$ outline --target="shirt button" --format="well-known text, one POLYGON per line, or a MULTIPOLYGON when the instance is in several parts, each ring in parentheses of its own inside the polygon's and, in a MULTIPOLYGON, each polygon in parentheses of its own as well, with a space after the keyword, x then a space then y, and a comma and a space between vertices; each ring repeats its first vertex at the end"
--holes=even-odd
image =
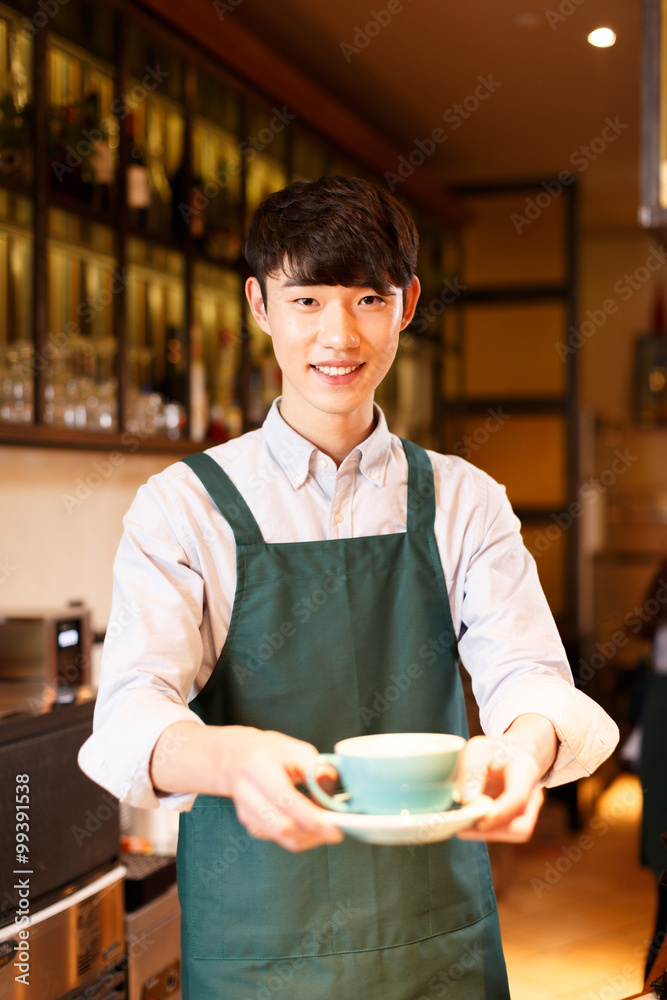
POLYGON ((380 478, 380 474, 377 472, 373 472, 370 477, 373 481, 377 482, 380 478))
POLYGON ((344 519, 342 514, 340 513, 336 513, 334 519, 336 523, 341 523, 344 519))
POLYGON ((319 459, 319 466, 322 468, 327 468, 328 464, 327 460, 323 459, 319 459))
POLYGON ((297 474, 294 475, 294 481, 297 482, 301 482, 303 478, 303 476, 302 475, 297 473, 297 474))

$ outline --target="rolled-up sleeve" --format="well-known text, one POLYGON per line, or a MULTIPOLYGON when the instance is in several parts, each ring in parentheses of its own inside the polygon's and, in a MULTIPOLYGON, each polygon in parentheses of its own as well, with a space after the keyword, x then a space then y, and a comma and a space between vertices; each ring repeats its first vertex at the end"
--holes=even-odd
POLYGON ((148 486, 143 486, 124 520, 124 531, 114 565, 114 580, 111 612, 104 645, 92 736, 83 744, 78 757, 80 767, 92 779, 121 800, 139 808, 155 808, 161 803, 178 811, 191 808, 195 795, 156 794, 150 779, 150 762, 157 740, 171 724, 184 720, 204 724, 188 707, 188 695, 202 662, 203 646, 200 631, 204 599, 204 585, 201 574, 191 565, 172 524, 148 486))
POLYGON ((618 726, 596 702, 575 687, 563 645, 539 581, 535 560, 524 546, 519 524, 502 487, 485 477, 486 495, 480 505, 475 546, 466 568, 460 615, 459 650, 463 664, 470 674, 483 730, 490 735, 501 735, 520 714, 535 713, 547 717, 553 724, 560 742, 557 757, 544 783, 553 786, 591 774, 612 752, 619 739, 618 726))

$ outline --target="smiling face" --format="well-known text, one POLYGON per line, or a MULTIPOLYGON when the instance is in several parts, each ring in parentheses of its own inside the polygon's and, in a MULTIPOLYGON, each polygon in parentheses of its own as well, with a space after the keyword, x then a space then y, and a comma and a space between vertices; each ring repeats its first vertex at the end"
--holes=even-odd
POLYGON ((375 390, 390 368, 396 353, 400 331, 411 322, 419 294, 419 282, 415 276, 406 292, 404 309, 402 290, 391 284, 380 294, 372 288, 337 285, 299 285, 283 272, 266 278, 266 307, 257 278, 247 279, 246 292, 254 317, 261 329, 272 337, 274 351, 283 375, 282 415, 291 426, 311 440, 312 431, 333 422, 366 429, 372 425, 372 404, 375 390))

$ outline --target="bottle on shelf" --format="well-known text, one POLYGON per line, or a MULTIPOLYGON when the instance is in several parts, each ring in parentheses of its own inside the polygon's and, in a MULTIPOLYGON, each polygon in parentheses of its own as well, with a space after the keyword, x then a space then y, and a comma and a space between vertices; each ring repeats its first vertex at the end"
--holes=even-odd
POLYGON ((165 433, 170 439, 177 440, 182 436, 186 421, 185 408, 183 404, 185 392, 185 376, 183 356, 183 345, 176 326, 166 326, 166 351, 164 375, 162 380, 149 395, 149 399, 152 403, 156 433, 160 434, 165 433))
POLYGON ((112 210, 112 192, 116 181, 117 153, 119 127, 115 116, 110 115, 95 127, 94 136, 91 140, 92 151, 90 155, 90 164, 94 186, 93 197, 93 202, 96 208, 107 214, 112 210))
MULTIPOLYGON (((242 235, 238 197, 234 195, 229 184, 225 184, 209 202, 206 208, 206 252, 211 258, 232 262, 236 261, 242 250, 242 235)), ((227 160, 220 160, 217 176, 228 177, 231 169, 227 160)))
POLYGON ((148 219, 148 212, 151 202, 151 194, 149 178, 149 172, 144 148, 138 140, 135 131, 135 119, 134 114, 130 113, 127 118, 128 137, 127 202, 128 207, 136 212, 136 220, 141 229, 146 226, 148 219))
POLYGON ((166 344, 165 374, 162 382, 156 388, 163 396, 166 402, 182 404, 184 399, 185 379, 183 356, 183 346, 176 327, 168 326, 166 332, 167 337, 166 344))
POLYGON ((238 400, 238 357, 233 348, 235 336, 229 328, 222 326, 218 329, 217 342, 217 366, 213 383, 209 418, 208 439, 223 442, 242 433, 242 412, 238 400))
POLYGON ((202 335, 201 327, 193 327, 191 333, 190 372, 190 438, 198 443, 206 438, 208 427, 208 397, 206 381, 206 371, 203 358, 202 335))
POLYGON ((205 220, 205 208, 206 200, 201 194, 202 179, 198 176, 192 176, 191 183, 187 185, 185 163, 183 159, 172 179, 173 198, 172 203, 172 235, 175 241, 179 243, 189 237, 197 247, 204 248, 206 229, 205 220))

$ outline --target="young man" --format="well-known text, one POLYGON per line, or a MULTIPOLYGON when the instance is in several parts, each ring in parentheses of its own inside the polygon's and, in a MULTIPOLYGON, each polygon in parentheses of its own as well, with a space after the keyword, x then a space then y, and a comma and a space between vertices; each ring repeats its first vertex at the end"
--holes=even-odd
POLYGON ((264 201, 251 221, 245 252, 253 274, 245 287, 254 318, 272 340, 284 386, 261 429, 170 467, 141 489, 128 515, 116 563, 112 621, 131 605, 123 630, 105 648, 94 734, 81 750, 80 763, 88 774, 121 798, 146 808, 162 803, 182 811, 178 861, 185 999, 266 1000, 276 994, 309 999, 415 1000, 424 996, 502 1000, 509 998, 485 839, 522 840, 529 838, 542 800, 541 785, 572 780, 592 771, 614 749, 617 727, 596 704, 574 688, 564 651, 502 487, 461 459, 426 452, 391 435, 373 398, 418 303, 417 236, 412 218, 389 193, 362 180, 339 177, 295 183, 264 201), (418 848, 372 846, 345 838, 299 787, 317 751, 329 751, 338 739, 368 732, 432 731, 468 734, 457 662, 459 652, 471 677, 486 734, 467 744, 459 781, 463 802, 486 790, 495 800, 486 818, 457 839, 418 848))

